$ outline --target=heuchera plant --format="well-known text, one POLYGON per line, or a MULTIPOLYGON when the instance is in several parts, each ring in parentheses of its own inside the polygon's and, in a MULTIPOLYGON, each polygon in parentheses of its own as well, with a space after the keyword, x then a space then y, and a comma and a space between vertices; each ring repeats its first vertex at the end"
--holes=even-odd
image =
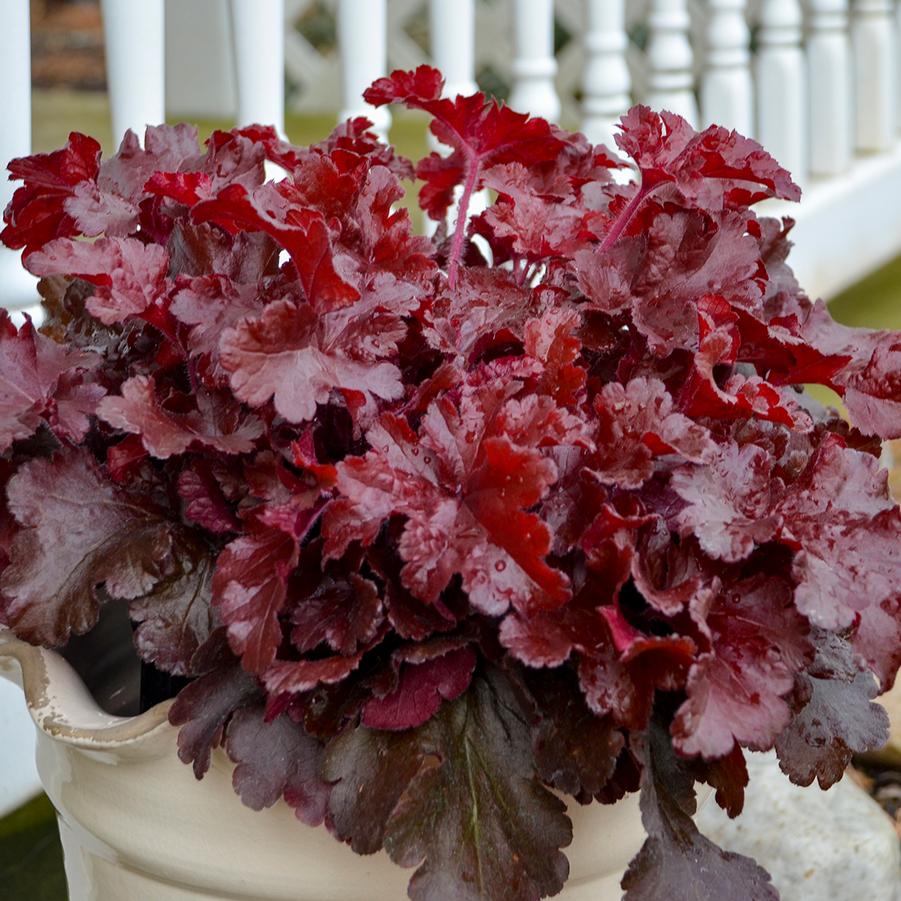
POLYGON ((171 709, 182 758, 202 778, 219 744, 235 764, 234 788, 256 810, 285 799, 307 825, 324 824, 361 855, 383 849, 412 875, 411 898, 530 900, 558 893, 567 879, 571 824, 563 801, 612 803, 638 788, 648 840, 623 879, 628 901, 778 897, 763 869, 703 839, 692 822, 695 782, 708 783, 731 816, 740 812, 747 775, 742 749, 774 749, 792 781, 826 787, 839 780, 852 754, 881 744, 888 722, 872 697, 891 686, 901 659, 901 519, 878 464, 879 439, 901 436, 901 335, 843 328, 801 291, 786 263, 792 221, 758 218, 750 207, 764 198, 799 199, 788 173, 754 142, 717 126, 698 134, 680 117, 637 106, 623 118, 617 142, 639 172, 629 184, 610 175, 627 164, 605 148, 476 95, 443 100, 440 73, 427 67, 376 81, 365 99, 425 110, 447 151, 409 165, 354 119, 312 148, 292 147, 263 126, 213 134, 200 153, 190 126, 148 128, 143 148, 130 132, 115 157, 101 163, 98 143, 73 133, 64 149, 11 162, 12 177, 23 181, 6 212, 3 239, 42 280, 45 326, 0 319, 0 471, 5 489, 0 549, 2 620, 26 641, 55 648, 95 626, 102 603, 127 603, 139 656, 162 672, 190 680, 171 709), (413 234, 400 181, 416 176, 421 208, 440 225, 433 239, 413 234), (828 385, 843 397, 850 423, 803 394, 804 383, 828 385), (497 198, 479 216, 466 216, 475 191, 497 198), (286 170, 284 181, 264 181, 266 160, 286 170))

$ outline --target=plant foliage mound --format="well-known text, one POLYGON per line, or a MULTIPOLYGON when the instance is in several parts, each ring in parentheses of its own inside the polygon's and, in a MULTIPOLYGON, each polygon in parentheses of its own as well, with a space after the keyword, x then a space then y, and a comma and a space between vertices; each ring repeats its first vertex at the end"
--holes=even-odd
POLYGON ((5 214, 4 240, 42 280, 44 326, 0 320, 0 473, 3 484, 1 619, 26 641, 55 648, 93 627, 104 603, 128 604, 138 654, 159 671, 189 680, 171 710, 182 758, 202 778, 220 744, 234 763, 234 789, 256 810, 285 799, 305 824, 324 825, 361 855, 382 849, 412 873, 411 898, 536 900, 562 890, 572 828, 565 804, 611 803, 639 789, 648 840, 623 879, 627 900, 777 898, 766 874, 751 860, 723 852, 695 831, 695 783, 708 783, 731 815, 742 810, 746 749, 773 749, 793 781, 831 786, 854 754, 882 743, 887 717, 871 699, 892 684, 901 658, 901 518, 878 463, 880 439, 901 437, 901 335, 843 328, 800 289, 786 262, 792 221, 759 218, 750 207, 764 198, 799 199, 790 175, 754 142, 717 126, 698 134, 680 117, 637 106, 623 118, 618 143, 623 156, 476 95, 443 100, 440 73, 425 67, 376 81, 366 99, 424 110, 445 151, 410 165, 354 119, 314 147, 293 147, 262 126, 212 134, 201 152, 189 126, 148 128, 142 147, 133 134, 103 163, 97 142, 75 133, 61 151, 12 161, 11 174, 22 182, 5 214), (402 205, 402 181, 416 178, 421 209, 439 225, 433 238, 417 236, 402 205), (803 394, 804 383, 827 385, 844 398, 848 421, 803 394), (611 176, 629 157, 638 174, 631 182, 611 176), (282 181, 265 181, 267 160, 288 173, 282 181), (475 191, 495 200, 469 217, 475 191))

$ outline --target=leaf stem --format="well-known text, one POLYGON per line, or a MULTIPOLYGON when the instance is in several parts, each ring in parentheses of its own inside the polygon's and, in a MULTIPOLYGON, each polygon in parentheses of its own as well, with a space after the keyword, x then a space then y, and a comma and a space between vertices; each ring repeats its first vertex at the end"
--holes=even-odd
POLYGON ((448 266, 448 282, 451 289, 455 288, 456 275, 462 250, 467 220, 468 207, 476 184, 480 166, 480 162, 476 156, 469 151, 468 156, 469 168, 461 197, 458 206, 457 216, 448 266))
POLYGON ((627 205, 616 218, 608 230, 599 248, 602 252, 610 249, 628 225, 640 206, 656 189, 660 183, 648 186, 643 181, 639 189, 627 205))

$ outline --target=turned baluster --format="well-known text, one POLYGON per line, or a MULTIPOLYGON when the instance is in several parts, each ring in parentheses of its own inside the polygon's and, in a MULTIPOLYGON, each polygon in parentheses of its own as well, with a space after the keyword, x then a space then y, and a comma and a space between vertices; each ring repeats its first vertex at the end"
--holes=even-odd
POLYGON ((258 123, 274 125, 280 133, 284 133, 284 79, 285 61, 284 38, 284 0, 230 0, 232 39, 235 57, 238 105, 238 125, 258 123))
MULTIPOLYGON (((430 0, 430 18, 431 46, 433 63, 445 76, 444 96, 452 98, 461 95, 468 95, 478 90, 475 78, 475 0, 430 0)), ((487 200, 482 191, 474 196, 470 205, 471 212, 484 210, 487 200)), ((428 136, 429 146, 440 153, 447 154, 449 149, 438 143, 429 130, 428 136)), ((426 217, 425 228, 426 234, 433 234, 437 227, 437 222, 426 217)), ((447 225, 452 229, 455 222, 456 203, 449 212, 447 225)), ((462 192, 459 188, 456 193, 457 200, 462 192)))
POLYGON ((703 124, 716 123, 736 130, 745 135, 751 135, 753 131, 753 98, 749 43, 750 37, 745 15, 746 0, 708 0, 706 15, 706 59, 701 84, 701 105, 703 124))
POLYGON ((509 100, 510 106, 517 110, 554 121, 560 116, 560 102, 554 81, 557 69, 553 40, 554 30, 553 0, 514 0, 514 56, 512 64, 513 86, 509 100))
POLYGON ((876 152, 888 150, 894 143, 898 70, 896 60, 896 25, 892 0, 855 0, 852 9, 852 40, 854 60, 856 131, 856 149, 861 152, 876 152))
POLYGON ((373 107, 363 101, 362 96, 365 89, 376 79, 386 74, 387 64, 387 11, 386 0, 339 0, 337 19, 342 78, 342 109, 339 119, 364 116, 373 122, 374 130, 385 140, 392 119, 386 107, 373 107))
POLYGON ((606 144, 614 148, 615 123, 630 106, 631 78, 626 59, 628 40, 625 23, 625 0, 587 0, 584 42, 586 57, 583 76, 583 131, 592 142, 606 144))
POLYGON ((651 0, 648 21, 649 37, 647 49, 648 67, 648 87, 647 104, 656 109, 667 109, 682 116, 695 126, 698 120, 698 110, 694 91, 693 52, 689 37, 690 23, 687 0, 651 0))
MULTIPOLYGON (((31 86, 29 0, 7 0, 4 6, 4 20, 0 35, 0 107, 4 114, 4 126, 0 133, 0 166, 4 169, 10 159, 27 155, 31 150, 31 86)), ((20 253, 0 246, 0 305, 8 309, 18 309, 35 304, 38 300, 36 280, 21 268, 20 253)), ((10 182, 3 171, 0 175, 0 211, 5 209, 19 183, 10 182)))
POLYGON ((796 181, 804 181, 807 167, 807 104, 806 65, 801 45, 803 20, 801 6, 798 0, 763 0, 760 19, 759 46, 755 61, 755 75, 757 99, 757 137, 766 149, 791 172, 796 181))
POLYGON ((445 76, 445 96, 468 95, 478 90, 475 80, 475 0, 430 0, 431 51, 434 64, 445 76))
POLYGON ((852 89, 848 27, 848 0, 810 0, 810 9, 807 49, 807 60, 809 91, 810 149, 810 173, 819 176, 832 176, 842 173, 849 167, 853 150, 854 133, 851 101, 852 89))
POLYGON ((163 122, 165 117, 164 4, 164 0, 101 0, 105 39, 107 79, 111 111, 113 140, 118 143, 127 129, 132 129, 142 141, 145 127, 163 122))

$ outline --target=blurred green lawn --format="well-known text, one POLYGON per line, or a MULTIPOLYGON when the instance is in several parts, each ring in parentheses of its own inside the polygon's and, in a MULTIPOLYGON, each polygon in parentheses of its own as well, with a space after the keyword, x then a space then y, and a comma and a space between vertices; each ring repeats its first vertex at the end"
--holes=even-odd
MULTIPOLYGON (((5 901, 65 901, 66 897, 61 855, 52 806, 42 796, 0 822, 0 897, 5 901)), ((33 143, 36 150, 49 151, 64 144, 69 131, 76 129, 95 136, 109 154, 111 142, 108 110, 105 95, 42 91, 34 94, 33 143)), ((847 325, 901 329, 901 257, 833 300, 830 306, 834 317, 847 325)), ((391 137, 401 153, 415 160, 427 151, 424 119, 417 116, 395 116, 391 137)), ((291 142, 303 144, 320 140, 331 131, 335 120, 329 116, 294 116, 287 117, 286 130, 291 142)), ((215 128, 232 127, 228 121, 203 120, 198 123, 202 139, 215 128)), ((817 391, 818 398, 831 403, 830 392, 817 391)))
POLYGON ((0 822, 0 896, 6 901, 66 901, 66 890, 62 853, 59 841, 55 813, 49 801, 42 795, 0 822))

